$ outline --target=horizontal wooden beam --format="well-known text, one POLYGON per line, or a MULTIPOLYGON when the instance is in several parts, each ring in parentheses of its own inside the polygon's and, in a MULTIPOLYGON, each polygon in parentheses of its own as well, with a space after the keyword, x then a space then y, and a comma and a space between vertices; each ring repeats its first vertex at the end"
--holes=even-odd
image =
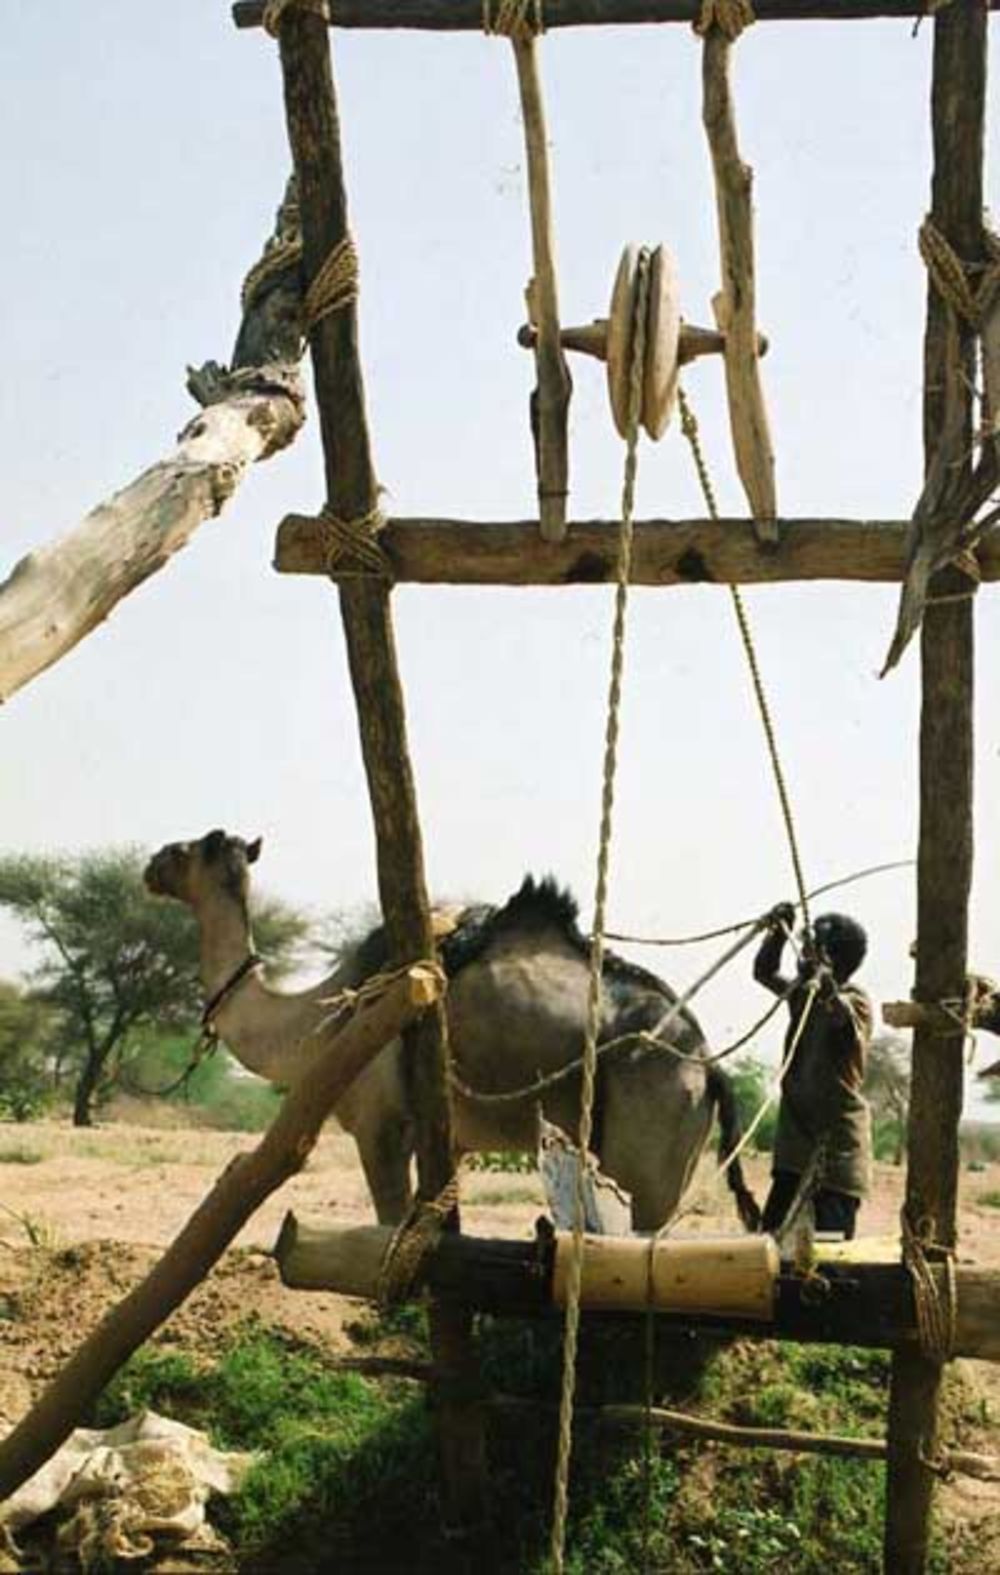
MULTIPOLYGON (((780 545, 762 548, 749 519, 636 521, 631 582, 642 587, 700 583, 741 584, 828 580, 898 583, 905 572, 907 521, 855 521, 835 519, 779 520, 780 545)), ((482 522, 404 518, 390 520, 380 538, 398 583, 512 586, 550 586, 612 582, 615 577, 617 526, 605 521, 572 522, 564 540, 554 544, 541 540, 536 521, 482 522)), ((278 528, 275 565, 279 572, 326 575, 327 561, 323 522, 317 517, 292 514, 278 528)), ((977 549, 983 580, 1000 579, 1000 533, 991 533, 977 549)))
MULTIPOLYGON (((657 1317, 671 1324, 809 1343, 833 1343, 877 1348, 916 1347, 917 1335, 912 1286, 908 1272, 899 1262, 859 1261, 821 1261, 818 1271, 826 1283, 820 1296, 818 1280, 804 1277, 783 1263, 773 1281, 773 1299, 765 1317, 758 1307, 750 1314, 713 1308, 713 1289, 707 1286, 700 1312, 689 1296, 670 1310, 657 1307, 657 1317)), ((495 1314, 535 1315, 553 1311, 558 1298, 557 1239, 549 1230, 532 1242, 444 1234, 426 1253, 409 1294, 428 1288, 435 1294, 495 1314)), ((274 1252, 283 1282, 292 1289, 327 1290, 371 1300, 379 1293, 384 1259, 393 1237, 392 1227, 370 1226, 333 1230, 309 1226, 288 1215, 274 1252)), ((955 1266, 955 1355, 1000 1361, 1000 1271, 970 1267, 960 1263, 955 1266)), ((610 1309, 606 1279, 591 1298, 584 1275, 584 1306, 592 1317, 628 1317, 645 1304, 644 1297, 630 1297, 627 1276, 621 1287, 625 1302, 620 1311, 610 1309)), ((588 1238, 586 1251, 606 1253, 617 1238, 588 1238)), ((934 1263, 930 1269, 942 1297, 946 1291, 944 1266, 934 1263)), ((676 1248, 685 1238, 670 1238, 676 1248)), ((859 1255, 866 1244, 853 1244, 859 1255)))
MULTIPOLYGON (((483 32, 483 0, 336 0, 331 7, 333 25, 345 28, 483 32)), ((701 12, 700 0, 543 0, 546 30, 578 26, 671 23, 692 23, 701 12)), ((755 0, 755 13, 758 21, 849 20, 915 18, 928 10, 926 0, 755 0)), ((231 11, 238 29, 261 27, 265 0, 236 0, 231 11)), ((990 10, 1000 8, 1000 0, 988 0, 990 10)))

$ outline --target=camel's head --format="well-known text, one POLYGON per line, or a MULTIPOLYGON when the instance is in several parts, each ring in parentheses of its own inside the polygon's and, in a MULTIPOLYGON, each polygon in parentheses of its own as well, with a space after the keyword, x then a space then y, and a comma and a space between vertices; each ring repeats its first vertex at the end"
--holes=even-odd
POLYGON ((258 859, 261 847, 261 838, 249 842, 215 829, 200 840, 167 844, 153 856, 144 873, 145 884, 153 895, 173 898, 193 906, 212 893, 222 891, 240 901, 246 900, 249 887, 249 866, 258 859))

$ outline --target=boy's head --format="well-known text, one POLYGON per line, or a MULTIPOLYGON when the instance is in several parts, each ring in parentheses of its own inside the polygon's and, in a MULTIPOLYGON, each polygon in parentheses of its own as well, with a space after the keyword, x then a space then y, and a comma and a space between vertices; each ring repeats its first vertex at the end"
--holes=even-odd
POLYGON ((855 920, 843 914, 831 913, 818 917, 813 923, 813 935, 817 949, 828 962, 838 982, 845 983, 862 963, 867 951, 867 939, 865 931, 855 920))

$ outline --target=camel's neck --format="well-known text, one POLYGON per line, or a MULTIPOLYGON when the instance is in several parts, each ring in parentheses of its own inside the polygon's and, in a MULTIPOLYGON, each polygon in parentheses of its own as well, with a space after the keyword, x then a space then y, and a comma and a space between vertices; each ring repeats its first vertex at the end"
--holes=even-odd
MULTIPOLYGON (((330 994, 331 980, 299 993, 284 993, 267 986, 259 971, 251 971, 226 995, 214 1015, 213 1024, 221 1039, 244 1066, 276 1083, 288 1086, 315 1054, 315 1042, 308 1037, 327 1013, 320 1002, 330 994)), ((244 903, 226 893, 214 892, 201 899, 195 908, 200 934, 201 978, 209 1000, 232 979, 241 963, 253 952, 253 936, 244 903)))
POLYGON ((226 985, 242 962, 254 951, 249 918, 243 902, 224 893, 212 893, 199 903, 195 910, 200 932, 200 973, 207 997, 211 998, 226 985))

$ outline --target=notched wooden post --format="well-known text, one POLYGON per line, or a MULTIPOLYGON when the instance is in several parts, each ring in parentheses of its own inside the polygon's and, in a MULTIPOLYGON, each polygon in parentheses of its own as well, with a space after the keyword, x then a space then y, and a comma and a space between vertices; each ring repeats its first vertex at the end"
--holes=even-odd
POLYGON ((711 154, 716 190, 722 279, 722 289, 712 302, 718 327, 725 337, 724 353, 729 416, 737 468, 762 543, 778 544, 774 455, 760 374, 755 299, 755 258, 752 197, 752 169, 741 159, 729 79, 732 42, 716 23, 710 23, 703 37, 703 119, 711 154))

